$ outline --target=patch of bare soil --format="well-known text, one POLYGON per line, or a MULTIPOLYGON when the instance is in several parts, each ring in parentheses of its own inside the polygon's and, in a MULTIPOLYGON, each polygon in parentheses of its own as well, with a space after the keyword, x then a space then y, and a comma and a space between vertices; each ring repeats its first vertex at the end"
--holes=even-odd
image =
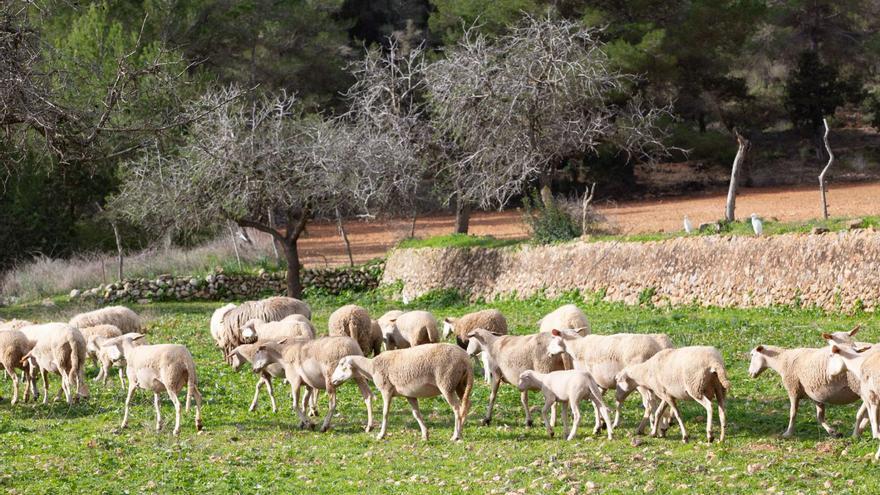
MULTIPOLYGON (((622 234, 681 231, 683 218, 686 214, 695 225, 715 221, 723 217, 726 197, 724 190, 695 196, 600 204, 596 207, 614 230, 622 234)), ((764 218, 773 218, 785 222, 814 219, 821 215, 818 187, 797 186, 793 187, 751 188, 741 189, 737 199, 737 215, 743 218, 755 213, 764 218)), ((360 263, 383 255, 391 247, 410 233, 410 221, 405 219, 378 222, 351 222, 346 226, 351 243, 355 262, 360 263)), ((830 184, 828 194, 830 216, 845 217, 880 214, 880 182, 867 183, 830 184)), ((334 223, 317 223, 310 226, 300 242, 300 249, 305 265, 314 267, 343 265, 348 263, 343 242, 334 223)), ((529 235, 519 210, 477 213, 471 220, 471 234, 488 235, 503 239, 521 239, 529 235)), ((415 234, 418 238, 448 234, 453 231, 454 219, 453 215, 434 215, 416 219, 415 234)))

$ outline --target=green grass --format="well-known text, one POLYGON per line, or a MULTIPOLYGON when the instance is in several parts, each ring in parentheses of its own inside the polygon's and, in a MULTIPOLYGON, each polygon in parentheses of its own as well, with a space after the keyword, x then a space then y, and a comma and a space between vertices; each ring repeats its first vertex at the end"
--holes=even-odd
MULTIPOLYGON (((247 413, 255 379, 248 371, 236 373, 223 364, 208 335, 208 315, 219 303, 162 303, 137 308, 149 317, 150 341, 186 343, 196 358, 204 399, 205 433, 196 435, 191 415, 185 415, 181 438, 172 438, 167 421, 173 418, 169 400, 162 401, 167 429, 156 434, 151 399, 143 390, 135 395, 129 428, 119 432, 124 393, 117 387, 92 386, 92 397, 81 405, 8 405, 9 381, 0 381, 0 493, 246 493, 585 493, 591 490, 614 493, 749 493, 773 491, 789 493, 873 493, 880 476, 871 458, 878 444, 866 435, 857 440, 828 438, 816 423, 812 406, 803 402, 795 440, 779 438, 787 422, 788 402, 777 375, 769 371, 757 379, 748 379, 746 352, 757 343, 821 346, 814 324, 832 332, 863 323, 862 340, 880 341, 880 314, 835 315, 813 310, 782 307, 756 310, 629 307, 570 294, 560 299, 500 300, 491 304, 469 304, 450 292, 421 298, 409 306, 429 309, 442 318, 490 306, 505 312, 515 333, 534 332, 536 319, 564 302, 579 302, 591 318, 596 333, 629 332, 667 332, 677 345, 706 344, 721 348, 732 383, 728 437, 724 444, 708 444, 703 440, 704 410, 694 403, 683 403, 682 410, 693 441, 682 445, 677 427, 664 439, 632 436, 639 410, 637 398, 627 400, 622 426, 611 441, 589 435, 592 413, 586 404, 581 433, 574 443, 547 437, 542 427, 525 428, 516 390, 508 385, 502 386, 492 426, 479 426, 489 392, 481 380, 475 386, 471 413, 461 443, 450 443, 451 413, 443 400, 424 400, 421 405, 432 437, 423 443, 404 399, 394 400, 388 438, 381 442, 361 430, 366 415, 354 385, 344 385, 331 432, 299 431, 282 384, 276 384, 281 410, 273 415, 264 400, 256 413, 247 413)), ((333 308, 350 301, 366 306, 374 315, 396 306, 377 292, 348 298, 311 298, 318 328, 323 328, 333 308)), ((64 305, 54 308, 35 306, 2 308, 2 317, 28 317, 43 320, 63 318, 79 309, 64 305)), ((850 430, 856 406, 830 406, 830 420, 842 433, 850 430)))
POLYGON ((399 242, 397 248, 433 248, 444 247, 467 248, 475 247, 488 248, 497 248, 520 244, 523 240, 509 239, 500 239, 490 236, 479 236, 463 234, 448 234, 450 235, 435 236, 424 238, 408 238, 399 242))

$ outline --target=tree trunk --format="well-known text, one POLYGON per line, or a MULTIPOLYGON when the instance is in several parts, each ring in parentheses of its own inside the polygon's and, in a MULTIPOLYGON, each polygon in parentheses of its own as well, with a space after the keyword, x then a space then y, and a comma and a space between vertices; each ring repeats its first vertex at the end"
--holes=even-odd
POLYGON ((739 177, 739 172, 746 153, 748 149, 749 141, 741 135, 738 131, 734 130, 738 144, 738 150, 734 160, 731 172, 731 176, 726 206, 726 212, 725 217, 728 222, 735 222, 735 206, 739 177))
POLYGON ((469 223, 471 212, 471 206, 465 202, 459 199, 456 204, 455 233, 462 234, 467 234, 469 230, 469 223))
POLYGON ((825 131, 823 137, 824 144, 829 158, 828 162, 821 172, 818 178, 819 182, 823 219, 828 220, 828 206, 826 198, 826 188, 825 179, 826 175, 834 161, 834 155, 831 149, 828 141, 828 137, 830 130, 826 119, 823 120, 825 131))
POLYGON ((541 199, 545 208, 550 207, 554 204, 553 196, 551 187, 552 181, 552 176, 550 172, 542 172, 539 177, 539 183, 541 199))
POLYGON ((228 228, 230 236, 230 240, 233 246, 234 252, 237 262, 238 268, 241 273, 242 269, 242 263, 237 244, 237 241, 234 230, 230 222, 228 228))
POLYGON ((343 224, 342 218, 337 208, 336 214, 338 229, 344 243, 351 268, 354 264, 350 242, 343 224))
MULTIPOLYGON (((272 235, 272 245, 274 256, 276 260, 276 264, 280 267, 281 261, 280 256, 278 250, 279 243, 277 239, 272 235)), ((271 207, 267 211, 267 215, 270 228, 274 230, 276 228, 273 215, 271 207)))
POLYGON ((286 278, 287 290, 288 297, 301 298, 303 289, 300 276, 301 269, 297 245, 297 238, 285 239, 282 245, 287 265, 287 274, 286 278))
POLYGON ((124 273, 123 268, 123 251, 120 234, 119 233, 117 224, 115 221, 111 221, 111 225, 114 235, 117 248, 118 266, 118 281, 122 282, 124 273))

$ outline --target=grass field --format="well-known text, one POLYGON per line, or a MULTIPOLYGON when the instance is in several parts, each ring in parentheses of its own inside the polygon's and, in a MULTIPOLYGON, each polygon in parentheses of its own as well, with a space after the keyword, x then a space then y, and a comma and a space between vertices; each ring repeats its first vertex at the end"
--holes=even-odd
MULTIPOLYGON (((542 427, 525 428, 516 390, 503 385, 492 426, 479 426, 489 392, 481 380, 475 387, 471 413, 461 443, 449 443, 452 415, 443 399, 423 400, 422 409, 432 436, 423 443, 405 400, 398 398, 393 404, 388 438, 380 442, 362 431, 366 412, 353 384, 344 385, 331 432, 299 431, 285 391, 278 383, 280 412, 272 414, 265 400, 254 414, 247 411, 256 378, 248 371, 232 372, 221 360, 208 335, 209 314, 219 303, 156 304, 136 309, 150 317, 150 341, 188 344, 196 359, 204 399, 205 432, 195 434, 192 415, 185 415, 181 437, 170 436, 173 409, 167 399, 162 403, 166 429, 156 434, 151 398, 146 392, 136 393, 129 428, 119 432, 124 394, 116 383, 108 388, 92 385, 92 398, 71 408, 64 404, 9 406, 10 382, 0 380, 0 492, 19 493, 624 493, 726 493, 783 492, 874 493, 880 476, 871 458, 877 446, 866 434, 859 440, 829 438, 816 423, 812 405, 803 402, 795 440, 779 438, 786 424, 788 403, 778 377, 770 370, 756 380, 747 378, 747 351, 757 343, 821 345, 816 329, 841 330, 862 322, 864 340, 880 341, 880 316, 866 314, 840 315, 790 308, 751 310, 633 307, 597 302, 573 294, 567 298, 493 301, 508 317, 516 333, 532 332, 537 319, 563 302, 579 301, 593 321, 594 332, 667 332, 677 345, 706 344, 721 348, 733 385, 729 407, 728 439, 723 445, 705 443, 703 408, 687 402, 682 409, 692 440, 683 445, 676 427, 665 440, 632 435, 640 411, 636 397, 628 399, 623 424, 612 441, 590 435, 593 414, 586 404, 583 432, 574 443, 547 437, 542 427)), ((431 309, 438 317, 463 314, 487 304, 470 305, 447 293, 415 301, 408 306, 431 309)), ((41 306, 2 308, 2 316, 50 320, 68 316, 79 308, 62 305, 54 309, 41 306)), ((330 311, 351 299, 320 298, 311 300, 318 328, 324 328, 330 311)), ((830 407, 831 422, 841 431, 849 433, 856 407, 830 407)), ((376 293, 353 297, 376 315, 396 305, 376 293)), ((540 401, 533 394, 531 402, 536 409, 540 401)))

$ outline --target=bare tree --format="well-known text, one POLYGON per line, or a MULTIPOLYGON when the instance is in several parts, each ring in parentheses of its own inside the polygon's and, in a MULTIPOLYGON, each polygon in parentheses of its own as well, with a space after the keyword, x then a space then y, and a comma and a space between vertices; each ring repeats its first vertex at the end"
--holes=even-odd
POLYGON ((744 160, 750 144, 748 140, 739 133, 735 128, 734 130, 738 145, 738 150, 733 162, 726 204, 726 208, 725 219, 729 222, 735 221, 735 214, 736 198, 739 182, 739 174, 744 160))
POLYGON ((440 167, 450 198, 454 198, 463 213, 472 205, 483 207, 502 206, 529 182, 538 178, 543 201, 548 204, 552 202, 551 182, 554 171, 568 158, 596 151, 600 144, 611 143, 633 158, 649 158, 664 148, 658 120, 669 113, 667 109, 653 107, 633 98, 620 104, 621 95, 630 94, 635 78, 615 70, 600 39, 601 31, 570 21, 527 17, 524 22, 497 39, 490 40, 472 28, 466 30, 459 43, 438 60, 426 67, 425 74, 433 125, 455 145, 448 161, 440 167))
POLYGON ((207 93, 188 110, 191 114, 210 113, 206 118, 193 121, 188 129, 186 142, 173 154, 165 154, 156 149, 144 153, 127 167, 129 173, 113 206, 136 220, 158 229, 192 229, 221 224, 227 220, 271 235, 282 246, 287 264, 287 291, 293 297, 301 296, 300 263, 297 242, 309 221, 318 218, 333 219, 337 210, 342 214, 357 212, 369 215, 381 210, 393 198, 406 195, 418 177, 417 164, 399 140, 398 134, 381 132, 376 128, 351 119, 331 119, 303 113, 293 97, 282 94, 261 96, 248 104, 236 97, 241 91, 233 87, 207 93), (277 213, 281 218, 270 218, 269 212, 277 213))
POLYGON ((824 144, 829 158, 827 163, 821 172, 818 178, 819 182, 822 207, 823 218, 827 220, 828 218, 828 206, 826 198, 826 185, 825 181, 826 175, 834 161, 835 157, 830 146, 828 139, 830 129, 826 118, 823 118, 824 129, 825 129, 823 137, 824 144))

